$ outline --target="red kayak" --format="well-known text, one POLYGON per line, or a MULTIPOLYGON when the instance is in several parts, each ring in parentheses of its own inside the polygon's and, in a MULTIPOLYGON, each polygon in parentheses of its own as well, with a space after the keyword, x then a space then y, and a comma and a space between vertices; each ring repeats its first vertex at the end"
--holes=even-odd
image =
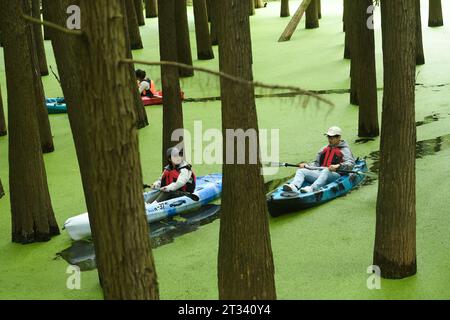
MULTIPOLYGON (((153 97, 149 97, 145 96, 141 97, 144 106, 153 105, 158 105, 163 103, 163 100, 162 91, 156 91, 156 92, 153 97)), ((180 92, 182 100, 184 99, 184 92, 180 92)))

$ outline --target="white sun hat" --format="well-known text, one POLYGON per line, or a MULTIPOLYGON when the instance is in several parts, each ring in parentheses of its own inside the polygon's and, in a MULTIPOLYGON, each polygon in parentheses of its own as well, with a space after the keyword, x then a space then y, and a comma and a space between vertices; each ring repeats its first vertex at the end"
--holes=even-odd
POLYGON ((342 135, 342 131, 341 128, 340 128, 336 126, 332 126, 334 127, 330 127, 326 133, 325 134, 325 135, 330 136, 340 136, 342 135))

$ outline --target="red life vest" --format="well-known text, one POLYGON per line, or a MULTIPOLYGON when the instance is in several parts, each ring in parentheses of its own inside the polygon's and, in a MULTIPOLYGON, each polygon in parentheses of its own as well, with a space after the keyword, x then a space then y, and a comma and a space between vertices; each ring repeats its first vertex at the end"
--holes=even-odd
POLYGON ((177 181, 178 177, 180 174, 181 169, 187 169, 192 172, 191 178, 189 180, 180 190, 187 192, 193 193, 195 189, 196 183, 196 177, 192 169, 191 165, 187 165, 180 167, 176 166, 175 169, 173 166, 169 165, 164 168, 163 174, 161 180, 161 187, 163 187, 177 181))
POLYGON ((324 167, 328 167, 331 165, 339 164, 343 162, 343 154, 340 149, 339 147, 336 147, 326 146, 321 153, 320 158, 320 166, 324 167))

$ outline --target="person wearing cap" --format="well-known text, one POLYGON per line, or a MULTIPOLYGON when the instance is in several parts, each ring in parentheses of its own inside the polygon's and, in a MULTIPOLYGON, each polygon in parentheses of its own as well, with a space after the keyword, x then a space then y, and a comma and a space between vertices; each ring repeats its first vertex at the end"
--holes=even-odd
POLYGON ((150 187, 154 189, 158 189, 163 192, 156 198, 150 202, 156 201, 160 202, 180 196, 180 195, 173 192, 177 191, 190 192, 190 193, 194 192, 196 184, 196 177, 191 165, 186 162, 183 157, 183 151, 175 147, 167 149, 166 153, 168 164, 164 169, 162 174, 159 179, 154 182, 150 187))
POLYGON ((341 139, 342 131, 339 127, 333 126, 325 133, 328 139, 328 144, 319 151, 314 162, 309 164, 305 163, 300 163, 294 179, 291 183, 283 185, 283 191, 299 191, 306 193, 313 192, 319 189, 325 185, 338 179, 340 175, 336 170, 351 170, 355 164, 355 160, 347 142, 341 139), (308 169, 307 166, 314 167, 322 167, 325 169, 317 170, 308 169), (305 180, 312 185, 301 188, 301 186, 305 180))

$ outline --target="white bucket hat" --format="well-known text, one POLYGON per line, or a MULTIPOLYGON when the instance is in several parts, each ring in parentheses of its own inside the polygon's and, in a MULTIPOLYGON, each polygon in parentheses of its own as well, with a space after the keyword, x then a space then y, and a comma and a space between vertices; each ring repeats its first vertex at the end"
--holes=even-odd
POLYGON ((325 135, 330 136, 340 136, 342 135, 342 131, 341 128, 340 128, 336 126, 332 126, 334 127, 330 127, 326 133, 325 134, 325 135))

